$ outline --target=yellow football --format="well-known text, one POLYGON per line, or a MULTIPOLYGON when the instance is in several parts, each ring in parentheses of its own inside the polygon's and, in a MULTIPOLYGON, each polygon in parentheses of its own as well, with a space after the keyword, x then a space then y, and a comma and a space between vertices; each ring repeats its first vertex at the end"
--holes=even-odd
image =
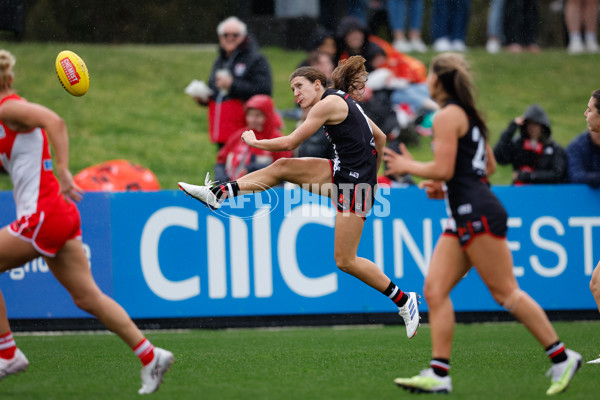
POLYGON ((78 55, 73 52, 68 50, 64 50, 59 53, 56 59, 55 65, 58 78, 60 82, 67 92, 75 96, 82 96, 88 91, 90 78, 87 68, 83 60, 78 55))

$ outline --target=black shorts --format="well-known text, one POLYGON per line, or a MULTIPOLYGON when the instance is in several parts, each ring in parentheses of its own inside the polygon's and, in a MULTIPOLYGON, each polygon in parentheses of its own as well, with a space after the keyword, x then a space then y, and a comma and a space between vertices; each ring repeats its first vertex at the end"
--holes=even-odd
POLYGON ((458 237, 461 246, 464 250, 470 243, 475 236, 486 233, 499 238, 505 238, 507 231, 507 215, 503 208, 475 218, 453 218, 448 220, 447 225, 443 233, 445 235, 450 235, 458 237))
MULTIPOLYGON (((374 203, 376 187, 376 182, 372 184, 364 182, 359 182, 345 177, 340 173, 333 175, 333 166, 332 169, 333 192, 331 195, 332 201, 339 212, 353 212, 364 219, 366 215, 371 209, 374 203)), ((330 165, 332 165, 330 160, 330 165)))

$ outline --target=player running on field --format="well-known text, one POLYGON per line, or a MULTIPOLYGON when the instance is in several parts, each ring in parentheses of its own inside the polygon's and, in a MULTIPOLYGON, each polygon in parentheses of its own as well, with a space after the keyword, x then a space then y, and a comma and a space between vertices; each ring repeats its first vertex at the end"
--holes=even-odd
MULTIPOLYGON (((14 186, 13 192, 16 204, 17 220, 0 230, 0 272, 8 271, 36 258, 42 256, 55 277, 67 290, 78 307, 96 317, 109 329, 118 335, 133 351, 143 364, 141 374, 142 386, 137 393, 144 394, 156 391, 174 360, 173 354, 169 351, 154 347, 143 335, 122 307, 111 298, 102 293, 94 281, 81 241, 80 216, 74 201, 82 199, 82 192, 74 183, 69 168, 69 152, 67 128, 63 120, 51 110, 38 104, 28 102, 18 96, 12 88, 15 59, 8 51, 0 50, 0 163, 10 176, 14 186), (49 143, 55 152, 57 180, 53 172, 54 168, 49 143)), ((0 380, 8 376, 25 370, 30 362, 16 345, 9 323, 4 299, 0 290, 0 380)))
POLYGON ((364 113, 352 97, 360 96, 360 91, 365 87, 366 73, 363 57, 355 56, 340 64, 334 71, 332 77, 334 88, 327 88, 327 79, 321 71, 313 67, 299 67, 290 77, 291 87, 296 101, 303 110, 310 109, 304 122, 290 135, 272 139, 257 140, 252 130, 242 133, 242 140, 252 147, 275 152, 293 150, 310 137, 321 127, 325 127, 329 140, 334 144, 335 156, 332 160, 317 158, 282 158, 267 167, 246 175, 238 180, 212 186, 207 176, 206 186, 198 186, 180 182, 179 186, 183 191, 214 209, 219 208, 225 199, 245 193, 262 191, 285 181, 295 183, 305 189, 331 198, 336 205, 334 258, 337 266, 390 298, 399 307, 399 314, 403 317, 409 339, 415 335, 420 322, 418 307, 418 295, 413 292, 403 292, 372 262, 356 255, 366 214, 372 206, 375 194, 378 170, 381 163, 386 136, 364 113))
POLYGON ((465 62, 459 54, 445 53, 432 59, 428 81, 430 96, 442 107, 434 119, 433 161, 427 162, 414 161, 404 146, 401 150, 403 155, 386 149, 384 158, 390 174, 412 174, 429 180, 421 183, 430 198, 445 198, 449 214, 449 219, 445 231, 437 242, 425 281, 424 293, 429 309, 429 320, 431 327, 432 355, 430 366, 415 377, 395 379, 396 384, 413 392, 449 392, 453 389, 449 372, 452 341, 455 321, 450 292, 473 265, 496 301, 522 322, 544 348, 551 362, 551 385, 547 391, 548 396, 559 393, 566 389, 582 361, 581 355, 566 348, 560 340, 542 308, 520 288, 513 274, 512 257, 506 241, 507 215, 502 205, 491 191, 487 176, 495 167, 493 153, 487 141, 487 128, 475 106, 472 81, 465 62))

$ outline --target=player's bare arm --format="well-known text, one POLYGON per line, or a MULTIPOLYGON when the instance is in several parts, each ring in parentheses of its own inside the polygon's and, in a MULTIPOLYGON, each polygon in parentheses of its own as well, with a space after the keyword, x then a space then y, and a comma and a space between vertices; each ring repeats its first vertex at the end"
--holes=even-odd
POLYGON ((19 132, 27 132, 39 127, 44 129, 52 146, 56 165, 55 169, 60 185, 62 193, 71 199, 77 201, 81 200, 81 196, 82 190, 74 184, 72 175, 69 170, 69 145, 67 128, 64 120, 53 111, 41 105, 22 101, 8 101, 0 107, 0 117, 12 129, 19 132))
POLYGON ((377 154, 377 171, 379 171, 381 164, 383 160, 384 150, 387 138, 385 134, 381 130, 370 118, 369 123, 371 126, 373 132, 375 143, 377 154))
POLYGON ((497 162, 493 151, 489 143, 486 143, 486 153, 487 159, 486 170, 486 174, 488 177, 492 175, 495 171, 497 166, 497 162))
POLYGON ((387 164, 387 168, 386 173, 393 174, 411 174, 434 180, 446 181, 450 179, 454 172, 455 162, 458 145, 458 140, 468 129, 468 121, 466 115, 462 109, 454 105, 450 105, 439 111, 433 123, 433 129, 435 136, 433 143, 433 160, 428 162, 420 162, 413 159, 408 152, 402 155, 390 149, 384 149, 384 159, 387 164))
POLYGON ((344 100, 336 96, 328 96, 328 97, 314 105, 310 110, 305 121, 289 135, 277 138, 257 140, 253 131, 245 131, 242 135, 242 140, 250 146, 269 151, 290 151, 295 149, 303 142, 310 137, 321 127, 326 124, 336 124, 342 122, 347 116, 348 109, 344 100))

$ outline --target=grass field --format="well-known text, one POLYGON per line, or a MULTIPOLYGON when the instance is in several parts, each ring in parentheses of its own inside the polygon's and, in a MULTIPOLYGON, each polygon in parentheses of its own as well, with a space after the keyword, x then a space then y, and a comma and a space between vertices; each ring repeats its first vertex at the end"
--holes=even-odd
MULTIPOLYGON (((207 79, 216 49, 199 46, 158 46, 8 43, 0 41, 0 48, 7 48, 18 58, 15 87, 22 96, 55 109, 68 123, 71 139, 71 169, 74 173, 83 168, 110 159, 125 158, 151 168, 158 177, 163 188, 174 189, 178 180, 201 181, 214 162, 215 148, 207 138, 206 112, 182 92, 191 79, 207 79), (71 49, 84 58, 91 72, 91 91, 82 98, 71 97, 60 86, 54 72, 55 54, 64 49, 71 49)), ((272 330, 209 330, 149 333, 149 338, 158 346, 173 350, 177 360, 163 387, 152 399, 371 399, 410 398, 414 396, 395 387, 392 381, 397 376, 411 376, 426 366, 430 356, 429 328, 424 325, 415 339, 406 340, 404 326, 385 327, 319 328, 272 330)), ((479 99, 495 142, 504 126, 534 101, 548 110, 557 142, 565 145, 586 126, 582 113, 596 82, 597 56, 568 57, 562 49, 535 54, 504 54, 493 56, 478 48, 468 52, 480 93, 479 99)), ((72 334, 57 336, 17 336, 17 341, 32 363, 27 373, 0 382, 0 399, 138 399, 139 362, 115 336, 100 334, 72 334)), ((550 381, 543 375, 550 366, 541 349, 521 325, 509 323, 459 325, 456 332, 455 351, 452 359, 454 392, 448 397, 459 399, 542 399, 550 381)), ((294 106, 288 83, 288 76, 304 56, 301 52, 271 48, 263 49, 273 69, 275 103, 280 110, 294 106)), ((560 337, 588 360, 600 354, 600 322, 556 323, 560 337)), ((562 399, 597 399, 599 366, 585 365, 562 399)), ((430 148, 427 138, 411 150, 417 159, 430 159, 430 148)), ((491 179, 494 184, 510 183, 510 167, 504 167, 491 179)), ((12 188, 7 177, 0 175, 0 191, 12 188)), ((292 132, 293 121, 286 121, 285 133, 292 132)), ((427 63, 433 54, 418 56, 427 63)))
MULTIPOLYGON (((152 399, 406 399, 415 397, 392 384, 395 377, 414 375, 427 365, 430 355, 429 326, 423 325, 415 339, 407 340, 403 325, 382 327, 302 328, 275 330, 200 330, 177 332, 151 332, 148 336, 154 344, 174 351, 176 361, 161 388, 152 399)), ((27 372, 0 382, 0 397, 4 399, 130 399, 139 398, 136 392, 139 386, 139 362, 114 335, 98 334, 68 334, 57 336, 17 336, 16 340, 31 362, 27 372)), ((544 374, 550 365, 541 348, 521 325, 514 323, 485 323, 457 325, 452 363, 453 391, 447 398, 497 400, 516 399, 543 399, 550 381, 544 374)), ((554 324, 561 339, 583 355, 585 361, 596 357, 600 351, 600 322, 562 322, 554 324)), ((597 399, 599 365, 584 365, 568 390, 559 399, 597 399)))
MULTIPOLYGON (((52 43, 45 44, 0 42, 0 47, 10 50, 17 58, 15 88, 22 96, 55 109, 68 123, 71 139, 71 168, 74 173, 87 166, 111 159, 124 158, 148 167, 156 174, 163 188, 174 189, 179 180, 194 182, 203 180, 206 171, 214 165, 216 147, 208 141, 206 109, 200 107, 182 91, 192 79, 207 80, 216 52, 214 46, 176 45, 167 46, 147 45, 99 45, 52 43), (71 97, 62 89, 54 72, 55 56, 63 49, 73 50, 85 60, 92 76, 89 93, 80 98, 71 97)), ((529 104, 537 102, 545 108, 553 125, 553 134, 558 142, 565 145, 586 127, 583 113, 591 92, 597 88, 594 79, 597 67, 597 55, 568 56, 564 49, 547 50, 539 54, 488 54, 482 49, 473 48, 467 53, 479 91, 479 103, 487 118, 493 144, 510 120, 522 113, 529 104)), ((266 47, 263 51, 270 63, 273 73, 275 105, 281 110, 295 107, 288 83, 289 75, 304 57, 303 52, 266 47)), ((429 139, 423 139, 420 145, 412 149, 416 159, 431 159, 429 139)), ((494 184, 510 184, 510 167, 502 167, 491 179, 494 184)), ((0 177, 0 190, 11 190, 9 179, 0 177)), ((284 133, 291 133, 295 121, 286 121, 284 133)), ((427 64, 434 54, 430 52, 418 57, 427 64)))

